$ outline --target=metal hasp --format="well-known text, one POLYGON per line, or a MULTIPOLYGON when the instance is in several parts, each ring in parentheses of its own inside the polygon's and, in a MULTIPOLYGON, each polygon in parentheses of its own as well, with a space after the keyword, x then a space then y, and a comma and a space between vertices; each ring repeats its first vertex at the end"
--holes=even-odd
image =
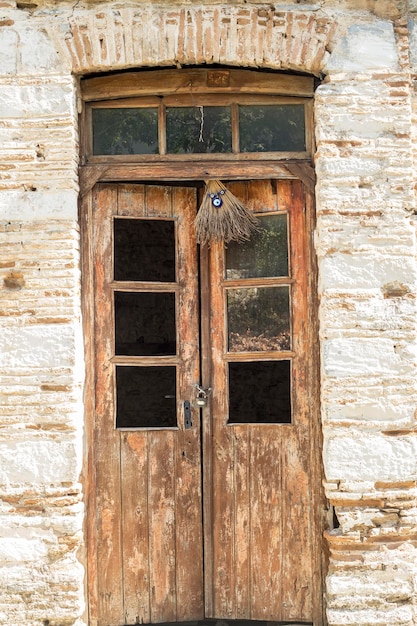
POLYGON ((201 408, 205 407, 207 403, 208 397, 211 391, 211 388, 205 388, 201 387, 197 382, 194 386, 197 390, 196 401, 197 407, 201 408))
POLYGON ((190 402, 188 401, 184 401, 184 426, 186 430, 192 428, 191 413, 191 409, 190 402))

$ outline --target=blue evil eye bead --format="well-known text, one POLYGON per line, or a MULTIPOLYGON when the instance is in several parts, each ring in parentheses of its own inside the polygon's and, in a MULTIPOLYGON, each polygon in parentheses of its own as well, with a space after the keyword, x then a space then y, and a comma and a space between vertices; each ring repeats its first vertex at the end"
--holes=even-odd
POLYGON ((222 206, 223 202, 221 198, 217 195, 216 196, 212 198, 212 205, 216 208, 218 208, 222 206))

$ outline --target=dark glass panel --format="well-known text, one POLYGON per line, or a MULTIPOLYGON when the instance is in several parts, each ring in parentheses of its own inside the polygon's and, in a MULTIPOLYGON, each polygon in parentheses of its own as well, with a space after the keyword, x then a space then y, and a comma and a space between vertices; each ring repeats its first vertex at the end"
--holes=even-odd
POLYGON ((115 292, 115 325, 116 355, 136 356, 176 355, 175 301, 175 293, 141 293, 115 292))
POLYGON ((288 270, 287 214, 280 214, 260 217, 260 230, 252 234, 250 240, 242 243, 230 242, 226 250, 226 279, 232 279, 288 276, 288 270))
POLYGON ((176 366, 150 367, 116 366, 117 403, 116 428, 177 427, 176 404, 176 366))
POLYGON ((142 281, 175 282, 175 226, 173 221, 164 220, 114 219, 114 279, 121 281, 142 281))
POLYGON ((158 154, 158 108, 120 108, 108 109, 101 108, 92 110, 93 139, 93 155, 158 154))
POLYGON ((242 351, 254 351, 287 350, 291 349, 290 337, 289 286, 281 287, 255 288, 243 288, 227 290, 227 306, 229 351, 233 352, 242 351))
POLYGON ((277 105, 251 106, 243 105, 239 106, 239 118, 240 152, 296 151, 306 151, 305 134, 304 104, 287 105, 277 105))
POLYGON ((290 361, 275 361, 273 362, 263 362, 229 363, 229 423, 291 423, 290 361))
POLYGON ((231 137, 231 114, 230 107, 172 107, 166 109, 166 119, 167 152, 173 154, 198 153, 220 153, 231 152, 232 148, 231 137))

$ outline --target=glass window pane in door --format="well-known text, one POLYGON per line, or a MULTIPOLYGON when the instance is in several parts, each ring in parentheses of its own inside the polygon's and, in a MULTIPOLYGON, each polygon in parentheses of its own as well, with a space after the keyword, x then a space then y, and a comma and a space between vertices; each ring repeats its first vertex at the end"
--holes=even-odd
POLYGON ((291 423, 291 417, 290 360, 277 361, 234 363, 229 363, 229 423, 291 423))
POLYGON ((281 287, 227 289, 228 350, 231 352, 260 351, 282 351, 291 349, 290 326, 289 286, 279 286, 281 287))
POLYGON ((140 293, 116 292, 114 296, 115 300, 115 349, 116 355, 135 356, 164 356, 176 354, 175 293, 150 293, 144 292, 140 293))
POLYGON ((177 427, 176 407, 176 366, 168 366, 144 367, 138 366, 116 366, 116 393, 117 397, 116 420, 116 428, 177 427))
POLYGON ((259 217, 260 226, 258 232, 254 232, 248 241, 242 243, 230 242, 226 250, 226 279, 233 279, 288 276, 287 214, 277 214, 275 215, 259 217))
POLYGON ((281 151, 302 152, 306 151, 304 104, 284 104, 282 105, 243 105, 239 106, 239 118, 240 152, 266 152, 281 151))
POLYGON ((174 221, 170 220, 114 219, 114 279, 120 281, 141 281, 174 282, 176 278, 175 263, 175 228, 174 221))
POLYGON ((231 152, 232 148, 231 131, 231 107, 201 106, 193 107, 168 107, 166 111, 166 130, 167 152, 171 154, 204 153, 222 153, 231 152))
POLYGON ((93 155, 113 155, 158 154, 158 108, 98 108, 92 110, 93 144, 93 155))

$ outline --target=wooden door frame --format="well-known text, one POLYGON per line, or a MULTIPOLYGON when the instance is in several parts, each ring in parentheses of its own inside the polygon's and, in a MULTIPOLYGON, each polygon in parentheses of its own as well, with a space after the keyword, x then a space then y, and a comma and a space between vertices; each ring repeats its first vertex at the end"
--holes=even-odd
MULTIPOLYGON (((327 559, 325 555, 323 533, 325 525, 326 504, 322 486, 323 473, 321 455, 317 454, 322 448, 322 434, 319 407, 320 395, 318 321, 317 266, 312 238, 315 224, 315 205, 314 196, 315 174, 309 161, 280 162, 215 162, 207 163, 203 161, 185 165, 178 163, 164 163, 159 166, 143 164, 110 164, 80 166, 80 203, 79 216, 81 236, 82 304, 86 372, 85 377, 85 412, 86 416, 85 437, 86 468, 84 481, 86 506, 85 528, 86 542, 90 545, 89 554, 94 553, 96 537, 94 529, 95 493, 95 474, 94 459, 91 448, 93 439, 94 395, 95 374, 94 369, 94 303, 92 230, 92 189, 96 183, 106 182, 119 183, 137 181, 148 183, 183 182, 199 182, 208 178, 221 178, 231 180, 241 180, 277 178, 299 179, 304 183, 306 200, 307 258, 311 271, 307 274, 308 288, 308 321, 309 345, 313 348, 310 360, 308 385, 312 391, 312 430, 315 440, 309 451, 314 499, 313 509, 315 513, 312 535, 315 546, 314 580, 312 584, 314 600, 313 604, 314 626, 321 626, 326 623, 323 602, 324 577, 327 569, 327 559)), ((94 560, 86 558, 86 593, 90 626, 94 626, 97 613, 97 574, 94 560)), ((202 485, 205 490, 204 513, 205 526, 209 524, 210 494, 206 483, 202 485)), ((211 380, 209 357, 202 361, 202 384, 211 380)), ((210 433, 202 431, 204 453, 207 449, 210 433)), ((209 283, 202 285, 203 299, 209 297, 209 283)), ((209 320, 202 321, 202 333, 209 333, 209 320)), ((201 263, 207 263, 207 254, 202 250, 201 263)), ((210 463, 210 455, 206 455, 206 462, 210 463)), ((205 562, 205 568, 210 568, 210 562, 205 562)), ((203 529, 205 542, 208 534, 203 529)), ((211 574, 204 579, 211 581, 211 574)), ((209 466, 207 476, 212 471, 209 466)))

